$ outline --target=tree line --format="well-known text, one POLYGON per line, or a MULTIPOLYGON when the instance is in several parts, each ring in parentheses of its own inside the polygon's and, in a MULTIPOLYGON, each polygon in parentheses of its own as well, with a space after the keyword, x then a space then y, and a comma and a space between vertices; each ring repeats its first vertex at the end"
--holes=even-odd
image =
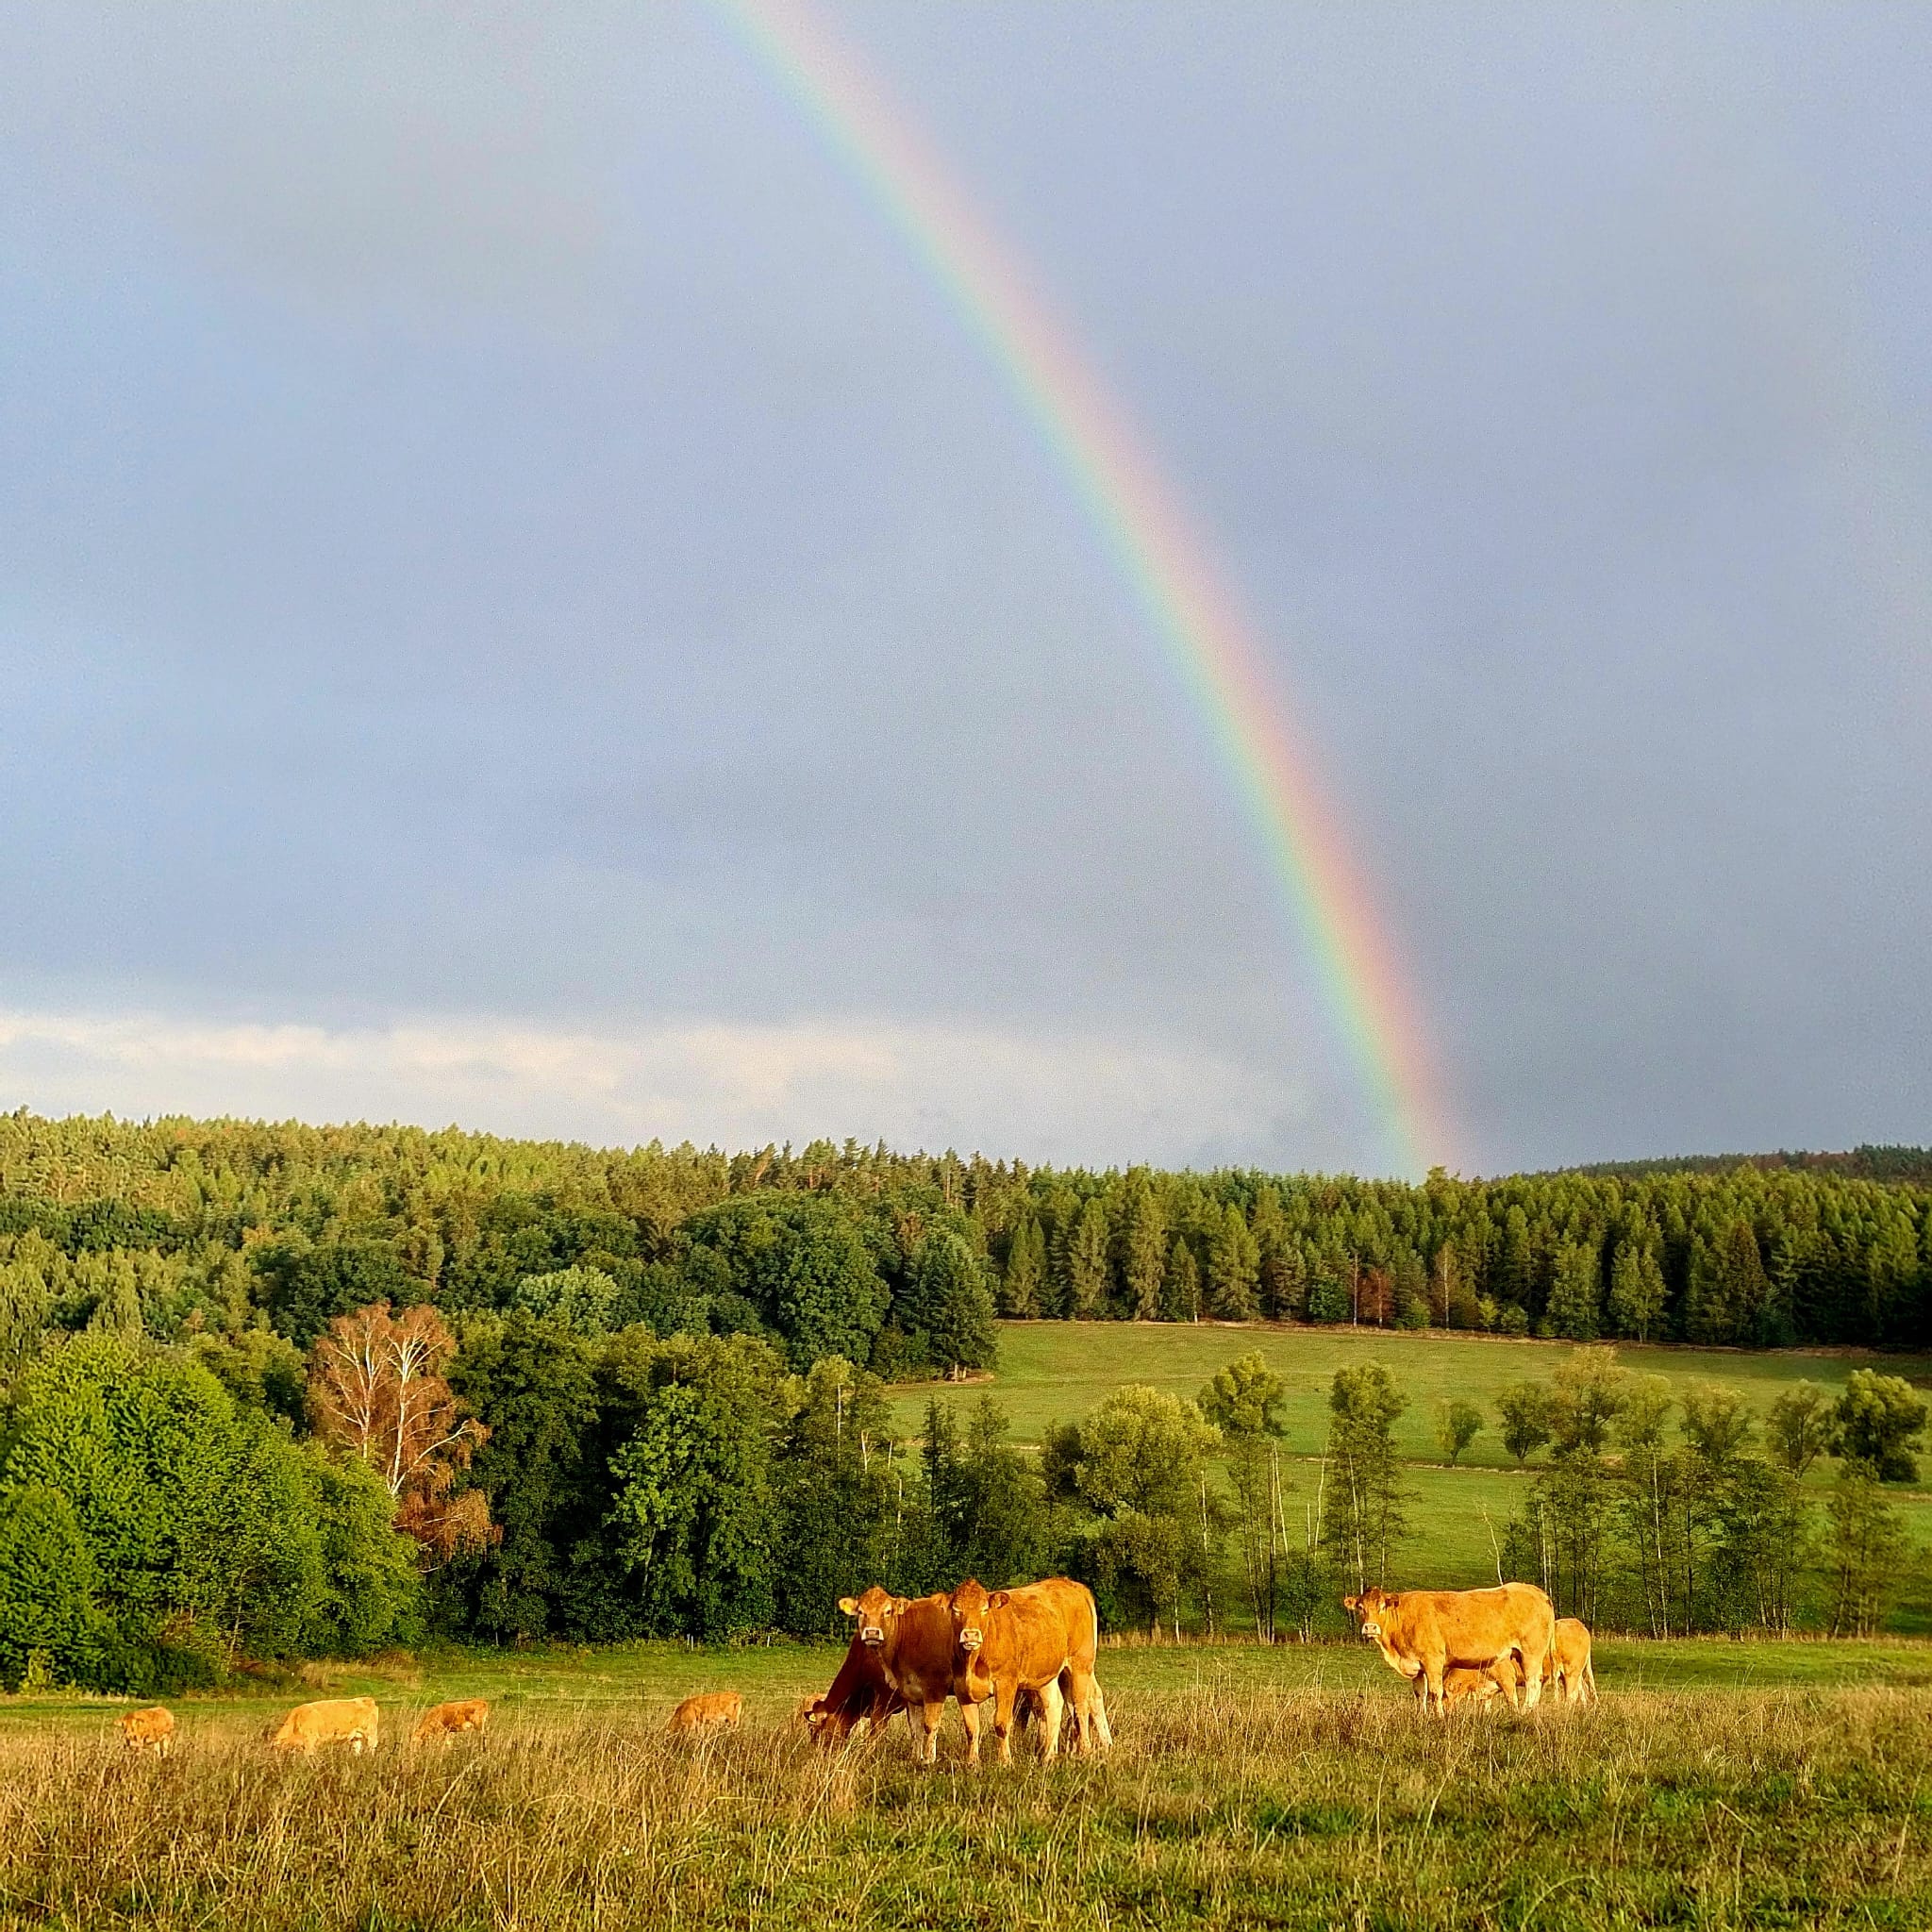
POLYGON ((1469 1180, 1436 1172, 1420 1184, 1328 1176, 1066 1170, 826 1143, 735 1155, 683 1146, 612 1151, 446 1131, 184 1121, 45 1120, 0 1115, 0 1374, 45 1333, 104 1321, 166 1340, 266 1334, 305 1349, 335 1316, 374 1303, 434 1305, 449 1318, 566 1298, 578 1326, 766 1337, 796 1370, 835 1353, 893 1379, 988 1366, 995 1344, 991 1319, 1273 1320, 1750 1346, 1932 1344, 1932 1196, 1914 1149, 1865 1150, 1852 1171, 1806 1157, 1714 1168, 1687 1164, 1469 1180))

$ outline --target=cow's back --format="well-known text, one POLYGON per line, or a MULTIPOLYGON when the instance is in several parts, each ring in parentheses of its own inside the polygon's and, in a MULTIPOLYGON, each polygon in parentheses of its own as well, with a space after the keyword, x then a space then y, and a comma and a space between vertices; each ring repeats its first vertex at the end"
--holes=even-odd
POLYGON ((1402 1593, 1391 1634, 1404 1656, 1428 1657, 1439 1646, 1448 1663, 1483 1668, 1498 1657, 1516 1650, 1531 1651, 1539 1659, 1547 1653, 1554 1636, 1554 1611, 1546 1595, 1535 1586, 1513 1584, 1469 1591, 1411 1591, 1402 1593))

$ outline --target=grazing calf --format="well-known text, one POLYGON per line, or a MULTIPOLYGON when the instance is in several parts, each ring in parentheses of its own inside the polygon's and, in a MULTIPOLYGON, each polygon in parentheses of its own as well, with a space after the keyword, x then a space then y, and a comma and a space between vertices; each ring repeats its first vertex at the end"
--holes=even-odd
POLYGON ((299 1706, 290 1711, 269 1740, 275 1749, 311 1755, 324 1744, 345 1743, 354 1756, 378 1748, 379 1716, 375 1699, 365 1697, 316 1701, 299 1706))
POLYGON ((478 1698, 441 1703, 425 1711, 414 1728, 411 1742, 418 1744, 471 1731, 481 1733, 486 1729, 491 1708, 489 1701, 478 1698))
POLYGON ((682 1701, 672 1714, 666 1729, 673 1734, 691 1734, 737 1727, 741 1718, 742 1694, 734 1690, 692 1694, 682 1701))
POLYGON ((170 1755, 176 1726, 173 1714, 164 1707, 153 1707, 123 1714, 116 1722, 124 1743, 129 1750, 152 1752, 162 1757, 170 1755))
MULTIPOLYGON (((1454 1666, 1487 1671, 1506 1657, 1521 1668, 1528 1708, 1539 1703, 1555 1647, 1555 1616, 1549 1598, 1536 1586, 1512 1583, 1490 1591, 1388 1592, 1377 1587, 1343 1599, 1343 1607, 1357 1615, 1363 1635, 1374 1641, 1391 1668, 1416 1681, 1424 1710, 1444 1711, 1443 1672, 1454 1666)), ((1507 1690, 1512 1708, 1519 1707, 1513 1682, 1507 1690)))

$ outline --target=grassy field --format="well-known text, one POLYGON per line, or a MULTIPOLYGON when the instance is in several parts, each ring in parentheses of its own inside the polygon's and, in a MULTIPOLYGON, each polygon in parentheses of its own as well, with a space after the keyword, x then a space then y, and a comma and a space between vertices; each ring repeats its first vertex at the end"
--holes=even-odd
MULTIPOLYGON (((1494 1549, 1527 1479, 1502 1449, 1491 1404, 1495 1392, 1513 1381, 1548 1378, 1572 1351, 1571 1344, 1459 1334, 1317 1328, 1265 1324, 1227 1324, 1002 1323, 1000 1366, 993 1377, 965 1384, 904 1387, 894 1391, 895 1420, 909 1435, 921 1432, 926 1401, 934 1397, 960 1412, 990 1392, 1011 1416, 1017 1440, 1037 1444, 1050 1424, 1078 1418, 1117 1386, 1140 1382, 1191 1397, 1229 1360, 1258 1351, 1288 1386, 1286 1448, 1297 1460, 1295 1495, 1311 1506, 1327 1427, 1327 1389, 1337 1367, 1372 1358, 1388 1367, 1410 1400, 1396 1428, 1397 1448, 1409 1461, 1416 1537, 1402 1551, 1399 1582, 1457 1589, 1497 1581, 1494 1549), (1483 1404, 1490 1424, 1454 1470, 1444 1463, 1433 1431, 1440 1406, 1454 1395, 1483 1404)), ((1932 1389, 1932 1357, 1852 1351, 1747 1351, 1618 1345, 1619 1361, 1636 1374, 1662 1375, 1679 1387, 1705 1380, 1735 1384, 1762 1411, 1782 1389, 1802 1378, 1837 1391, 1857 1366, 1875 1366, 1932 1389)), ((1932 1574, 1922 1571, 1902 1596, 1893 1622, 1904 1632, 1932 1632, 1932 1574)), ((1932 1548, 1932 1490, 1894 1491, 1917 1546, 1932 1548)), ((1823 1487, 1829 1470, 1820 1465, 1812 1480, 1823 1487)))
MULTIPOLYGON (((1228 1361, 1258 1351, 1287 1385, 1287 1446, 1297 1455, 1319 1455, 1327 1435, 1327 1391, 1337 1367, 1371 1358, 1388 1367, 1410 1400, 1396 1428, 1397 1448, 1406 1456, 1431 1463, 1442 1459, 1433 1433, 1439 1406, 1453 1395, 1470 1398, 1484 1406, 1490 1424, 1462 1457, 1464 1466, 1503 1470, 1512 1466, 1496 1433, 1491 1399, 1507 1383, 1549 1377, 1572 1350, 1571 1344, 1455 1333, 1423 1333, 1260 1324, 1039 1323, 1001 1323, 999 1369, 991 1381, 895 1390, 895 1413, 902 1427, 917 1431, 929 1395, 962 1408, 991 1389, 1010 1415, 1018 1439, 1037 1444, 1049 1424, 1078 1417, 1122 1383, 1142 1383, 1191 1397, 1228 1361)), ((1855 1367, 1876 1367, 1932 1389, 1932 1357, 1852 1351, 1751 1352, 1618 1344, 1618 1360, 1636 1374, 1661 1375, 1679 1386, 1702 1379, 1734 1384, 1762 1410, 1781 1390, 1801 1379, 1840 1390, 1855 1367)))
POLYGON ((0 1703, 0 1926, 358 1928, 877 1925, 1320 1927, 1924 1926, 1932 1907, 1932 1645, 1606 1644, 1595 1710, 1418 1718, 1407 1689, 1365 1646, 1108 1648, 1101 1661, 1119 1741, 1105 1760, 966 1772, 950 1719, 941 1765, 913 1765, 903 1729, 839 1755, 819 1753, 786 1718, 793 1698, 828 1679, 836 1657, 797 1647, 706 1654, 651 1645, 592 1655, 445 1656, 311 1688, 375 1690, 398 1734, 412 1708, 440 1695, 482 1691, 499 1700, 488 1742, 285 1764, 268 1757, 258 1733, 288 1695, 184 1701, 181 1747, 168 1762, 125 1760, 108 1738, 113 1706, 74 1701, 0 1703), (739 1735, 695 1746, 665 1739, 661 1721, 676 1695, 725 1682, 747 1690, 748 1719, 739 1735))

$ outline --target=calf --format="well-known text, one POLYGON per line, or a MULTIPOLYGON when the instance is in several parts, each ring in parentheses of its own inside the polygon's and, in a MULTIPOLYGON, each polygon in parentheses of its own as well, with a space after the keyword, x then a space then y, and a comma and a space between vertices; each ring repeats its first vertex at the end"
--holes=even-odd
POLYGON ((269 1740, 275 1749, 311 1755, 324 1744, 345 1743, 354 1756, 377 1749, 379 1718, 375 1700, 366 1697, 316 1701, 293 1707, 269 1740))
POLYGON ((154 1707, 125 1713, 118 1718, 117 1724, 124 1744, 130 1750, 150 1751, 160 1757, 169 1756, 175 1732, 175 1719, 165 1707, 154 1707))
POLYGON ((412 1733, 412 1742, 419 1744, 470 1731, 482 1733, 486 1728, 491 1707, 486 1699, 466 1699, 439 1704, 424 1713, 412 1733))
POLYGON ((672 1714, 666 1729, 673 1734, 684 1734, 735 1728, 741 1719, 742 1694, 734 1690, 692 1694, 681 1702, 672 1714))

